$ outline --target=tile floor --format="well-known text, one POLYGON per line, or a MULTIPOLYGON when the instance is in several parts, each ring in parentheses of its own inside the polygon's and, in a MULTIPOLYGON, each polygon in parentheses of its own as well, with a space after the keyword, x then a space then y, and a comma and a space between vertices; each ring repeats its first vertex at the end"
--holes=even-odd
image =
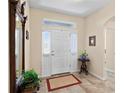
POLYGON ((50 92, 48 92, 47 86, 46 79, 43 79, 41 84, 40 91, 39 89, 38 93, 116 93, 114 92, 115 90, 115 84, 114 79, 112 80, 105 80, 105 81, 97 79, 97 78, 91 75, 87 75, 87 76, 83 74, 81 74, 81 75, 77 73, 73 73, 76 77, 82 81, 82 83, 78 85, 76 85, 69 87, 57 90, 50 92))

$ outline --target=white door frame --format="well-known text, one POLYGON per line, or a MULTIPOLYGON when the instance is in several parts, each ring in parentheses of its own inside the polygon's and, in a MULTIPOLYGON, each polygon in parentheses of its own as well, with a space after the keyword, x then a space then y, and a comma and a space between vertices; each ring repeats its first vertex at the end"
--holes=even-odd
MULTIPOLYGON (((42 77, 51 76, 52 75, 52 72, 51 71, 52 71, 52 69, 51 66, 52 64, 50 62, 44 62, 45 60, 50 61, 48 60, 50 58, 51 59, 51 54, 49 54, 47 56, 45 56, 42 54, 42 69, 47 69, 47 71, 44 72, 42 72, 42 77), (50 57, 47 59, 47 57, 50 57), (44 60, 44 59, 46 59, 44 60), (45 57, 46 57, 46 58, 45 57)), ((74 70, 77 71, 76 66, 75 67, 73 66, 74 64, 73 62, 71 62, 71 52, 70 55, 69 54, 70 58, 69 58, 70 65, 69 65, 69 72, 74 72, 74 70)), ((77 36, 77 32, 72 30, 66 30, 70 32, 70 35, 71 33, 76 33, 77 36)), ((41 32, 44 32, 47 31, 47 32, 51 32, 55 30, 45 30, 41 32)), ((77 57, 76 58, 75 60, 77 60, 77 57)), ((65 29, 64 31, 66 31, 65 29)), ((77 68, 79 67, 77 66, 77 68)), ((78 36, 77 37, 78 38, 78 36)), ((77 39, 78 40, 78 39, 77 39)), ((78 45, 78 44, 77 44, 78 45)), ((77 56, 77 55, 76 55, 77 56)), ((43 71, 43 70, 42 71, 43 71)))
MULTIPOLYGON (((107 63, 106 56, 106 51, 107 53, 106 46, 106 40, 107 36, 106 38, 107 30, 108 30, 105 25, 107 24, 105 23, 108 23, 111 19, 115 17, 116 16, 114 16, 110 17, 104 24, 103 27, 104 31, 103 29, 104 33, 104 55, 103 68, 103 80, 106 80, 107 78, 107 71, 108 71, 110 70, 106 68, 106 61, 107 63)), ((110 72, 112 72, 111 70, 110 72)))

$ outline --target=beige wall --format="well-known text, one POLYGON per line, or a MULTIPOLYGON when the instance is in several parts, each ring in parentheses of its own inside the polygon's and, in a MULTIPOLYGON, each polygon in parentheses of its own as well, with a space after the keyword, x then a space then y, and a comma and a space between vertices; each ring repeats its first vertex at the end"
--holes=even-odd
POLYGON ((34 9, 30 8, 30 41, 31 39, 30 44, 30 62, 31 68, 35 69, 38 73, 39 74, 41 74, 41 70, 42 54, 41 56, 42 50, 41 52, 42 48, 41 42, 42 40, 42 33, 43 29, 42 31, 43 27, 42 22, 44 18, 59 20, 66 21, 75 22, 77 24, 77 28, 76 30, 78 34, 78 49, 84 49, 84 38, 85 40, 84 35, 85 37, 84 28, 84 22, 83 18, 79 17, 65 15, 57 13, 50 12, 48 11, 44 11, 36 9, 34 9))
MULTIPOLYGON (((30 57, 30 39, 28 40, 25 38, 25 70, 29 70, 30 69, 30 58, 29 58, 30 57)), ((23 3, 24 1, 26 1, 26 6, 25 6, 25 16, 28 16, 27 21, 26 21, 26 25, 25 25, 25 32, 26 32, 26 30, 30 31, 30 27, 29 27, 29 19, 31 19, 29 17, 31 17, 29 16, 29 3, 28 3, 28 0, 21 0, 21 3, 23 3)), ((25 33, 26 34, 26 33, 25 33)), ((30 35, 30 34, 29 35, 30 35)), ((29 36, 30 37, 30 36, 29 36)))
MULTIPOLYGON (((28 61, 26 61, 31 63, 26 63, 28 66, 26 66, 34 69, 39 73, 37 74, 41 74, 41 70, 42 54, 41 56, 42 51, 42 47, 41 43, 42 39, 42 33, 43 29, 42 20, 45 18, 58 20, 74 22, 77 24, 77 30, 76 30, 78 34, 78 49, 86 49, 89 55, 89 57, 91 61, 89 65, 90 72, 97 76, 99 76, 101 79, 103 76, 103 72, 104 54, 104 23, 108 20, 113 16, 115 11, 114 10, 115 6, 114 5, 114 0, 113 2, 104 8, 99 11, 84 18, 79 17, 71 16, 66 15, 52 12, 48 11, 46 11, 35 9, 30 8, 30 28, 30 42, 29 40, 27 44, 28 48, 30 43, 30 53, 28 49, 27 55, 30 54, 30 58, 27 58, 28 61), (89 39, 88 41, 89 36, 93 36, 91 35, 96 35, 96 46, 94 47, 89 47, 89 39), (29 65, 30 64, 30 67, 29 65)), ((28 12, 29 14, 29 11, 28 12)))
MULTIPOLYGON (((25 37, 25 43, 26 41, 25 48, 25 57, 26 55, 25 60, 25 69, 28 70, 30 69, 30 29, 29 25, 30 27, 29 23, 30 25, 29 21, 30 22, 29 18, 30 20, 29 9, 29 3, 27 1, 29 0, 26 0, 26 7, 25 14, 29 17, 27 19, 26 26, 25 30, 29 31, 29 39, 28 41, 25 37)), ((25 34, 26 34, 26 33, 25 32, 25 34)))
POLYGON ((114 11, 115 7, 114 4, 114 0, 113 2, 104 8, 97 12, 85 18, 85 33, 86 31, 85 38, 86 40, 85 47, 89 55, 89 57, 91 61, 89 65, 90 72, 94 74, 95 75, 99 76, 101 79, 103 76, 103 70, 104 54, 104 28, 103 26, 105 22, 113 16, 114 16, 114 11), (96 46, 94 47, 89 47, 89 36, 93 36, 91 35, 96 35, 96 46))

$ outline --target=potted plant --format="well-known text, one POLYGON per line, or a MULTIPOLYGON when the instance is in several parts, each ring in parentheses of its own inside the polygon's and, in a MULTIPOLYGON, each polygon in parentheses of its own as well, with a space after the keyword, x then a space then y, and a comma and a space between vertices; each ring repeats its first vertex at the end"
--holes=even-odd
POLYGON ((42 81, 39 79, 38 74, 34 70, 30 70, 23 73, 23 75, 22 75, 21 87, 22 87, 22 89, 23 89, 24 93, 30 93, 31 90, 31 93, 32 93, 32 91, 36 91, 39 90, 40 82, 42 81), (26 92, 25 91, 26 91, 26 92), (27 92, 28 91, 28 92, 27 92))
POLYGON ((87 59, 88 55, 85 49, 83 52, 81 49, 80 54, 80 59, 87 59))

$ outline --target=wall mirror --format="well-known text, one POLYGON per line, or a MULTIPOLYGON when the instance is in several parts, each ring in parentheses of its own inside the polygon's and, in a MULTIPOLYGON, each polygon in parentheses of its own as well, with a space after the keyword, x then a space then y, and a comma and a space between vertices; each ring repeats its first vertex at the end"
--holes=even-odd
POLYGON ((27 18, 24 13, 25 13, 24 9, 25 11, 24 5, 25 7, 25 2, 19 2, 22 0, 9 0, 9 65, 10 63, 9 67, 10 71, 9 77, 10 75, 10 93, 21 93, 20 88, 19 89, 21 78, 23 71, 25 71, 25 25, 27 18))
POLYGON ((18 79, 24 71, 25 69, 25 64, 24 66, 25 62, 25 25, 27 17, 25 16, 24 11, 25 10, 24 7, 25 3, 24 1, 21 5, 20 1, 17 1, 16 7, 15 20, 15 60, 16 68, 15 66, 16 70, 16 79, 18 79))
POLYGON ((23 51, 22 50, 23 46, 21 45, 23 45, 22 36, 22 24, 20 20, 18 15, 16 13, 16 18, 15 31, 15 57, 16 71, 16 78, 17 80, 22 73, 22 69, 23 71, 22 66, 22 59, 23 59, 22 55, 23 51))
POLYGON ((21 84, 22 75, 25 70, 25 25, 27 18, 24 13, 26 12, 24 11, 25 9, 24 7, 26 3, 24 1, 21 5, 21 3, 19 0, 16 6, 16 14, 15 12, 16 17, 15 36, 15 62, 16 66, 15 64, 16 72, 15 70, 16 74, 16 93, 21 93, 21 89, 20 82, 21 84))

